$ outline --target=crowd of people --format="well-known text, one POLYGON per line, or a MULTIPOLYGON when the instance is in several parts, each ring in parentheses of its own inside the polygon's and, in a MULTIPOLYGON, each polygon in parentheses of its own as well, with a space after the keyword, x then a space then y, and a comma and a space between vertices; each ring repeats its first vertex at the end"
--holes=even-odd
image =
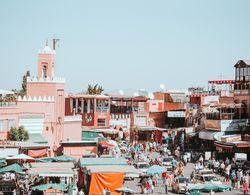
MULTIPOLYGON (((207 162, 204 158, 204 155, 200 155, 198 159, 194 164, 194 172, 207 168, 211 170, 216 174, 224 178, 223 181, 226 182, 230 182, 233 189, 240 190, 240 189, 245 193, 243 194, 248 194, 249 190, 250 178, 248 172, 242 168, 237 167, 234 159, 230 160, 228 158, 225 160, 218 160, 214 158, 210 158, 207 162)), ((165 190, 165 194, 168 194, 169 189, 172 185, 174 178, 181 175, 184 175, 184 168, 189 161, 193 160, 190 153, 181 152, 178 148, 171 152, 173 159, 172 164, 174 169, 170 172, 165 171, 161 175, 145 176, 140 178, 141 193, 145 194, 149 194, 154 192, 154 190, 158 183, 160 176, 165 190)), ((134 145, 129 147, 129 155, 131 155, 131 159, 133 162, 142 161, 148 162, 151 165, 157 165, 162 166, 162 159, 164 158, 164 154, 159 157, 155 159, 151 158, 150 152, 159 152, 161 146, 154 142, 144 142, 146 143, 134 145)))
POLYGON ((227 157, 225 161, 221 160, 217 160, 214 158, 212 158, 208 160, 208 168, 212 170, 216 173, 224 177, 224 181, 227 182, 231 182, 231 187, 232 185, 233 189, 241 189, 242 187, 242 191, 245 193, 243 194, 248 194, 250 181, 249 173, 244 167, 237 165, 237 164, 234 158, 230 161, 227 157))

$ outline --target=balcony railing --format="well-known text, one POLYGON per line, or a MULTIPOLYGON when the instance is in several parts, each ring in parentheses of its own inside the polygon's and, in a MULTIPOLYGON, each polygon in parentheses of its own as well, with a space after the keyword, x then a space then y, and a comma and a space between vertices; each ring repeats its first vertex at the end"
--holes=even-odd
POLYGON ((109 107, 97 107, 96 110, 96 112, 99 112, 104 113, 109 112, 109 107))
POLYGON ((237 95, 249 95, 249 90, 234 90, 234 94, 237 95))
POLYGON ((0 107, 15 107, 17 104, 17 102, 0 102, 0 107))

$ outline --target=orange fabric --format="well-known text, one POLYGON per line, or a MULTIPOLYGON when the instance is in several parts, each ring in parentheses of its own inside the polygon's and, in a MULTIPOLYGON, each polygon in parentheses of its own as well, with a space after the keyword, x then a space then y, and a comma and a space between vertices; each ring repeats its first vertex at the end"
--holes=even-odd
POLYGON ((40 149, 38 150, 28 150, 28 156, 30 156, 34 158, 39 158, 48 156, 47 155, 47 149, 40 149))
POLYGON ((89 195, 98 195, 102 194, 103 189, 106 188, 106 189, 109 188, 111 192, 112 195, 120 195, 121 193, 116 192, 115 189, 118 188, 122 187, 124 177, 124 173, 92 173, 91 176, 91 182, 90 186, 89 195))

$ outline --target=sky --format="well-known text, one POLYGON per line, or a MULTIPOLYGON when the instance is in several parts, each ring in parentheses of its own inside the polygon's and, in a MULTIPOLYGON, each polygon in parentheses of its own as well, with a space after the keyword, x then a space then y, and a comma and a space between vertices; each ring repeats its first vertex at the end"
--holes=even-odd
POLYGON ((47 39, 55 37, 60 39, 59 46, 57 50, 56 75, 66 77, 66 90, 73 93, 80 92, 86 89, 88 84, 100 84, 106 91, 146 89, 150 91, 160 90, 160 84, 164 84, 167 89, 185 89, 192 86, 198 86, 207 87, 207 80, 222 79, 234 79, 234 64, 241 59, 250 59, 250 27, 249 23, 250 15, 250 1, 246 0, 201 0, 175 0, 171 1, 165 0, 128 0, 124 1, 118 0, 91 0, 87 1, 45 0, 36 1, 32 0, 6 0, 0 2, 0 69, 0 89, 20 89, 22 76, 28 69, 33 76, 37 76, 37 53, 39 49, 44 47, 47 39))

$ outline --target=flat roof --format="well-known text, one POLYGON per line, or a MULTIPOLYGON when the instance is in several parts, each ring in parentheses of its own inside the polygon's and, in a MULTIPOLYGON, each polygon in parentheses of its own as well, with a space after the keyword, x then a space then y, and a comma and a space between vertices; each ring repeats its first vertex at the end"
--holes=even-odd
POLYGON ((91 171, 91 173, 104 172, 112 173, 116 172, 121 173, 134 173, 138 174, 142 173, 141 171, 137 169, 133 166, 129 165, 109 165, 105 166, 87 166, 86 169, 91 171))
POLYGON ((49 162, 41 163, 37 162, 35 163, 31 163, 31 169, 27 164, 26 168, 28 169, 27 173, 31 175, 37 175, 45 177, 73 177, 74 173, 73 169, 74 167, 74 166, 73 162, 49 162))
POLYGON ((110 97, 105 95, 97 95, 83 94, 78 94, 74 95, 68 95, 68 98, 84 98, 95 99, 93 98, 102 99, 110 99, 110 97))
POLYGON ((82 158, 81 157, 80 162, 81 167, 92 166, 114 165, 127 165, 127 160, 124 158, 82 158))

